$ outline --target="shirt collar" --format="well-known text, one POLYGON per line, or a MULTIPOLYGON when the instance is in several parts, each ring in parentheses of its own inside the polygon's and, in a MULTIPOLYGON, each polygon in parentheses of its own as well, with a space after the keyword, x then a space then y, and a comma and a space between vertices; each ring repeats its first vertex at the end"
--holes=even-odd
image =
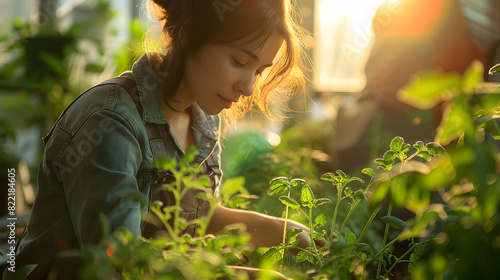
MULTIPOLYGON (((137 85, 140 102, 143 109, 143 121, 146 122, 158 124, 166 124, 167 122, 163 116, 163 110, 161 104, 161 95, 159 91, 158 80, 166 78, 168 74, 159 70, 155 71, 151 65, 148 58, 148 54, 146 53, 139 58, 134 64, 132 68, 132 73, 137 85)), ((195 135, 198 131, 204 135, 198 135, 198 141, 202 137, 215 143, 219 138, 221 123, 218 115, 212 116, 206 114, 195 102, 191 107, 191 114, 193 125, 195 129, 195 135)))
POLYGON ((132 68, 132 73, 136 83, 139 95, 140 102, 143 109, 143 121, 158 124, 163 124, 167 123, 163 116, 163 112, 161 104, 161 96, 159 91, 158 80, 166 77, 160 70, 155 71, 150 64, 147 53, 140 57, 138 61, 135 62, 132 68))

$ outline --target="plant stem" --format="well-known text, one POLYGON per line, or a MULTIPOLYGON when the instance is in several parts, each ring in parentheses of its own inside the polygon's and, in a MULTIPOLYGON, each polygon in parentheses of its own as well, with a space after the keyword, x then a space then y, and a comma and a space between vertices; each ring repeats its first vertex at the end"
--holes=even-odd
POLYGON ((312 252, 310 250, 304 249, 304 248, 293 245, 291 246, 286 246, 282 248, 285 249, 296 249, 302 251, 303 251, 308 254, 314 257, 316 257, 316 255, 312 252))
MULTIPOLYGON (((407 158, 404 162, 405 165, 407 162, 408 162, 418 154, 418 152, 417 152, 413 154, 407 158)), ((422 151, 424 151, 423 149, 422 151)))
POLYGON ((217 206, 217 199, 214 199, 214 197, 212 195, 208 201, 210 204, 210 208, 206 216, 205 223, 202 223, 200 226, 201 230, 199 236, 203 236, 206 235, 207 229, 210 222, 212 218, 214 213, 217 206))
POLYGON ((412 246, 412 247, 399 258, 398 258, 392 266, 388 269, 384 275, 384 277, 388 277, 386 276, 394 269, 396 265, 400 263, 402 258, 403 258, 411 252, 415 247, 416 246, 412 246))
POLYGON ((341 192, 341 188, 338 188, 338 196, 337 201, 334 212, 333 216, 331 232, 330 239, 329 241, 332 242, 334 233, 334 229, 336 221, 336 219, 340 202, 342 198, 341 197, 342 193, 341 192))
POLYGON ((172 236, 174 235, 174 232, 172 228, 168 222, 165 218, 165 214, 160 210, 153 207, 151 207, 151 211, 160 219, 162 223, 165 227, 169 235, 172 236))
POLYGON ((375 217, 378 213, 381 207, 381 203, 374 211, 363 229, 358 238, 357 243, 360 243, 362 238, 371 224, 375 217))
POLYGON ((285 217, 284 225, 283 236, 283 242, 282 240, 283 245, 285 245, 286 239, 287 224, 288 212, 288 206, 286 206, 285 217))
POLYGON ((389 242, 374 256, 375 258, 379 256, 381 254, 393 244, 400 239, 401 235, 399 235, 399 236, 389 242))
MULTIPOLYGON (((387 271, 384 275, 384 277, 388 277, 386 276, 394 269, 396 265, 404 261, 402 259, 407 255, 414 250, 415 247, 419 244, 423 244, 433 239, 429 239, 427 240, 426 240, 414 245, 406 252, 399 258, 396 261, 387 271)), ((412 238, 413 240, 413 237, 412 238)))
MULTIPOLYGON (((386 224, 382 247, 384 249, 379 252, 383 252, 383 250, 385 250, 388 234, 389 228, 389 224, 386 224)), ((377 277, 375 278, 379 279, 381 270, 382 263, 380 261, 378 264, 377 273, 377 277)), ((388 212, 387 216, 390 216, 392 211, 392 202, 390 202, 388 208, 388 212)))
MULTIPOLYGON (((286 205, 285 216, 284 226, 283 233, 283 239, 282 243, 284 247, 285 246, 286 238, 287 227, 288 213, 289 207, 290 206, 286 205)), ((282 259, 284 259, 286 251, 286 249, 284 249, 282 253, 282 259)), ((291 194, 290 188, 289 186, 288 198, 289 196, 290 198, 290 192, 291 194)))
POLYGON ((342 232, 344 227, 345 227, 346 223, 348 220, 351 214, 353 213, 360 201, 360 199, 356 199, 351 206, 348 213, 343 222, 339 231, 339 236, 342 232))
POLYGON ((174 175, 176 179, 176 185, 173 192, 175 200, 175 204, 176 206, 174 212, 174 222, 173 227, 175 236, 171 237, 175 239, 179 236, 179 228, 178 224, 180 220, 180 208, 182 196, 182 181, 178 178, 179 174, 174 173, 174 175))
POLYGON ((320 267, 323 267, 323 265, 320 257, 315 244, 313 237, 313 232, 312 213, 312 207, 310 207, 309 210, 309 218, 310 216, 309 223, 309 228, 310 232, 309 233, 312 247, 313 247, 315 255, 316 258, 320 267))

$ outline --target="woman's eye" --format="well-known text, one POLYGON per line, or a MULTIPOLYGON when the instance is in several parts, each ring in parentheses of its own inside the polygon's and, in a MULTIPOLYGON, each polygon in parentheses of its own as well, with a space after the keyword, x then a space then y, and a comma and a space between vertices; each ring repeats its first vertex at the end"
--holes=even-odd
POLYGON ((236 59, 233 59, 234 66, 235 65, 239 67, 243 67, 246 66, 246 61, 245 63, 241 62, 236 59))

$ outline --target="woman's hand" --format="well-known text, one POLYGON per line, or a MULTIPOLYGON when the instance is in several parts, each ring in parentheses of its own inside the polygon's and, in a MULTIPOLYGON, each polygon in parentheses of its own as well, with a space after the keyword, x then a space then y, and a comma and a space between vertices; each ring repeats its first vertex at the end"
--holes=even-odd
MULTIPOLYGON (((237 223, 241 223, 246 227, 246 231, 251 235, 250 244, 251 245, 259 247, 271 247, 280 245, 283 240, 283 231, 285 223, 285 219, 270 216, 251 211, 228 208, 218 205, 207 229, 207 233, 215 234, 220 231, 226 226, 237 223)), ((304 230, 296 237, 299 241, 298 247, 306 248, 311 246, 311 240, 309 234, 309 229, 305 226, 297 222, 288 219, 287 224, 287 230, 292 227, 304 230)), ((321 240, 315 240, 316 246, 323 247, 326 241, 323 239, 321 240)), ((293 253, 297 253, 299 250, 292 250, 293 253)))

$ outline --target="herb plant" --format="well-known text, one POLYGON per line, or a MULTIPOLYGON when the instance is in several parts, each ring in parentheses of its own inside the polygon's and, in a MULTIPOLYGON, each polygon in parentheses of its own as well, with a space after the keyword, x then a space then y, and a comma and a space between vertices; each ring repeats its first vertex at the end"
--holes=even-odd
MULTIPOLYGON (((291 237, 295 237, 301 231, 292 227, 283 236, 283 242, 280 246, 272 248, 265 252, 262 258, 264 262, 278 263, 283 260, 287 249, 294 248, 302 250, 296 256, 295 263, 306 261, 318 268, 316 273, 320 276, 329 277, 336 275, 347 277, 355 276, 363 278, 365 274, 365 267, 374 262, 378 263, 377 278, 381 275, 382 266, 386 267, 384 276, 389 275, 396 265, 402 262, 407 255, 414 252, 411 258, 414 263, 423 249, 423 245, 431 239, 419 242, 412 241, 410 248, 402 255, 398 257, 391 254, 389 250, 390 246, 403 238, 414 238, 402 234, 387 244, 389 226, 399 229, 409 227, 407 223, 391 215, 392 204, 389 203, 388 214, 381 219, 387 224, 381 250, 376 253, 370 245, 361 242, 364 235, 378 213, 382 205, 380 200, 358 237, 351 230, 343 234, 343 230, 360 202, 366 201, 368 191, 376 180, 376 174, 373 169, 365 168, 362 172, 371 178, 364 189, 354 190, 347 186, 350 182, 357 181, 364 184, 362 178, 352 177, 339 170, 335 173, 325 173, 320 179, 329 182, 334 186, 337 193, 337 199, 334 212, 332 216, 331 228, 326 246, 317 249, 315 242, 311 242, 311 248, 303 249, 296 247, 297 241, 291 237), (350 208, 338 231, 336 231, 336 224, 339 205, 345 199, 350 200, 350 208), (360 265, 363 269, 359 275, 353 275, 355 267, 360 265)), ((285 218, 287 218, 289 209, 302 211, 308 220, 311 240, 323 239, 327 219, 324 213, 321 213, 314 218, 312 210, 325 203, 331 203, 331 199, 325 198, 316 199, 310 186, 302 179, 295 179, 291 180, 285 177, 278 177, 271 181, 268 194, 287 194, 278 198, 285 206, 285 218), (300 203, 291 197, 291 191, 297 186, 302 186, 300 194, 300 203)), ((413 154, 407 155, 411 148, 410 144, 405 144, 403 138, 397 136, 391 143, 390 148, 381 159, 374 160, 384 170, 391 170, 396 158, 400 160, 400 174, 408 162, 417 156, 429 161, 432 157, 445 152, 442 147, 434 143, 425 144, 418 142, 413 146, 416 150, 413 154)))

